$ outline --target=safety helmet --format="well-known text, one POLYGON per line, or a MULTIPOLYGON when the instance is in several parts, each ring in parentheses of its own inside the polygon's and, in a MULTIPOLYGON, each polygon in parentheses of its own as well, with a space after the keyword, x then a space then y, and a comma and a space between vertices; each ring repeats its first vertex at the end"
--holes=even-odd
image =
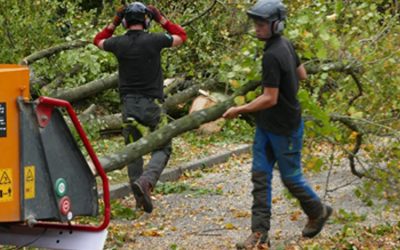
POLYGON ((272 36, 281 34, 284 29, 284 21, 287 16, 287 11, 285 6, 281 0, 258 0, 256 4, 247 11, 247 15, 251 18, 257 20, 268 21, 270 24, 272 36))
POLYGON ((256 4, 247 11, 247 14, 250 18, 264 20, 272 22, 277 20, 281 21, 285 20, 287 16, 287 12, 286 7, 282 2, 281 0, 258 0, 256 4))
POLYGON ((151 19, 151 13, 148 9, 143 3, 139 2, 134 2, 130 4, 125 8, 124 19, 124 26, 128 26, 132 24, 141 23, 143 24, 145 29, 149 28, 150 23, 151 19))

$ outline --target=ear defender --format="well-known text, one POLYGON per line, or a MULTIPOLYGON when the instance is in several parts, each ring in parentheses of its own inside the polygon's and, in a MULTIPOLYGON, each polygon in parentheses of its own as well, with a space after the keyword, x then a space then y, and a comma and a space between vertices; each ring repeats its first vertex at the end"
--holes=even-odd
POLYGON ((275 32, 278 33, 282 33, 284 29, 284 22, 282 21, 278 21, 276 25, 276 29, 275 32))
POLYGON ((122 20, 122 25, 126 30, 127 28, 127 23, 124 17, 122 20))
POLYGON ((279 20, 278 20, 274 22, 273 22, 272 26, 272 30, 273 34, 280 34, 284 29, 284 22, 279 20))
POLYGON ((273 23, 273 27, 272 32, 275 34, 279 34, 283 32, 284 28, 284 22, 282 18, 282 14, 280 9, 276 10, 278 11, 278 20, 277 20, 273 23))
POLYGON ((152 20, 146 13, 145 18, 144 25, 144 29, 146 29, 146 30, 150 28, 151 24, 151 20, 152 20))

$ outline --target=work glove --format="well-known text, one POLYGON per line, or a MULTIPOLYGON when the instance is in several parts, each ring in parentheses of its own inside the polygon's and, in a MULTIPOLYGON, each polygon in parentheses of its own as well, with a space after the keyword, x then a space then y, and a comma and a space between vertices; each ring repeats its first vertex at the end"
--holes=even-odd
POLYGON ((125 10, 126 6, 122 6, 118 8, 116 13, 113 19, 113 23, 115 26, 119 26, 121 23, 123 19, 125 14, 125 10))
POLYGON ((160 12, 161 11, 152 5, 148 5, 147 8, 151 13, 153 17, 153 21, 154 20, 159 23, 163 16, 164 15, 160 12))

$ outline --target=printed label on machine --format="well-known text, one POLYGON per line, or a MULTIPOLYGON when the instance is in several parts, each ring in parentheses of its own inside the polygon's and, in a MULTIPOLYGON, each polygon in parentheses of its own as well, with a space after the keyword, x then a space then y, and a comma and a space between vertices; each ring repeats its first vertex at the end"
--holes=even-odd
POLYGON ((7 122, 6 103, 0 103, 0 137, 6 137, 7 135, 7 122))
POLYGON ((13 185, 12 176, 12 169, 0 169, 0 202, 8 202, 13 201, 13 194, 12 183, 13 185))
POLYGON ((31 199, 35 198, 35 167, 33 166, 26 166, 24 169, 24 177, 25 195, 25 199, 31 199))

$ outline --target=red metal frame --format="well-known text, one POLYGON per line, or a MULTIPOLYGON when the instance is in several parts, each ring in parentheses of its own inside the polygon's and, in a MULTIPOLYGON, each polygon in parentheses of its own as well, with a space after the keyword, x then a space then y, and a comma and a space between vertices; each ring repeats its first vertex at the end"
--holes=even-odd
POLYGON ((38 101, 37 111, 38 115, 39 122, 41 126, 46 125, 50 119, 52 111, 54 107, 62 107, 66 109, 87 151, 93 162, 98 173, 102 180, 103 188, 104 214, 104 219, 102 224, 98 226, 82 225, 70 225, 40 222, 34 225, 40 227, 73 230, 87 231, 96 232, 101 231, 107 228, 109 224, 110 220, 110 196, 108 180, 106 174, 103 169, 100 162, 97 157, 75 112, 71 105, 68 101, 62 100, 46 97, 40 97, 38 101))

